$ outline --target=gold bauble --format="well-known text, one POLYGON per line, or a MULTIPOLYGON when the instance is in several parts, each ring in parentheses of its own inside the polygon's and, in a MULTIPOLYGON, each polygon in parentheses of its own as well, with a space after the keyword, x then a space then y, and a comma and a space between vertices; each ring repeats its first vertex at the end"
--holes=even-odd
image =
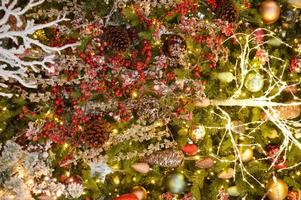
POLYGON ((245 162, 251 161, 253 158, 253 149, 249 147, 241 147, 239 150, 240 156, 242 161, 245 162))
POLYGON ((146 200, 147 198, 147 192, 145 188, 141 186, 135 186, 132 191, 132 195, 133 193, 137 198, 139 200, 146 200))
POLYGON ((289 2, 293 7, 300 8, 301 8, 301 0, 288 0, 288 4, 289 2))
POLYGON ((280 8, 279 4, 275 1, 271 0, 266 0, 261 3, 260 8, 259 10, 262 17, 263 22, 267 24, 271 24, 275 22, 279 19, 280 15, 280 8))
POLYGON ((188 128, 182 128, 178 131, 178 135, 183 136, 187 136, 188 132, 188 128))
POLYGON ((218 178, 223 179, 229 179, 234 177, 235 173, 234 169, 232 168, 227 168, 225 169, 221 172, 218 174, 218 178))
POLYGON ((273 179, 269 180, 266 186, 267 191, 267 195, 270 200, 284 200, 288 194, 288 185, 281 179, 275 178, 271 178, 273 179))

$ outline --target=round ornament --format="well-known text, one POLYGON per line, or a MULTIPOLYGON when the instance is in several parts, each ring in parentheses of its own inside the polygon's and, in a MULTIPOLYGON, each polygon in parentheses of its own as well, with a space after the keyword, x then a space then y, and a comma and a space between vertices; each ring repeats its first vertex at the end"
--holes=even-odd
POLYGON ((249 147, 241 147, 240 150, 240 155, 243 162, 247 162, 252 160, 253 158, 253 149, 249 147))
POLYGON ((132 191, 132 195, 133 193, 137 198, 139 200, 146 200, 147 198, 147 192, 145 188, 141 186, 135 186, 132 191))
POLYGON ((256 72, 252 72, 248 74, 245 81, 245 84, 244 84, 247 89, 251 92, 258 92, 263 88, 264 84, 264 80, 262 75, 256 72))
POLYGON ((227 193, 231 196, 240 196, 240 192, 238 187, 236 186, 232 186, 227 189, 227 193))
POLYGON ((301 200, 301 193, 300 195, 301 191, 299 190, 291 190, 293 191, 289 191, 287 196, 287 200, 301 200))
POLYGON ((292 5, 293 7, 297 8, 301 8, 301 0, 288 0, 288 3, 292 5))
POLYGON ((269 180, 266 186, 267 191, 267 195, 270 200, 281 200, 285 199, 288 194, 288 185, 281 179, 275 178, 271 178, 273 179, 269 180))
POLYGON ((228 168, 224 170, 218 174, 218 178, 223 179, 229 179, 233 177, 235 172, 233 168, 228 168))
POLYGON ((163 51, 166 56, 174 58, 180 58, 182 54, 186 51, 186 43, 182 36, 176 35, 169 35, 164 42, 163 47, 163 51))
POLYGON ((150 171, 150 167, 148 163, 145 163, 142 162, 138 163, 134 163, 131 167, 137 172, 144 174, 148 173, 150 171))
POLYGON ((193 156, 197 154, 198 150, 198 146, 194 144, 187 144, 183 147, 182 148, 183 153, 189 156, 193 156))
POLYGON ((259 10, 262 17, 263 22, 267 24, 271 24, 275 22, 279 19, 280 15, 280 10, 281 10, 279 5, 276 1, 270 0, 266 0, 261 3, 260 8, 259 10))
MULTIPOLYGON (((285 11, 281 13, 281 15, 282 27, 286 29, 293 28, 297 20, 297 19, 299 12, 292 10, 285 10, 285 11)), ((283 33, 285 33, 284 35, 286 36, 286 32, 283 33)))
POLYGON ((296 73, 301 73, 301 57, 297 56, 295 56, 291 58, 290 63, 290 68, 289 68, 291 72, 296 73))
POLYGON ((168 178, 167 184, 168 190, 172 193, 179 194, 183 192, 184 192, 186 186, 185 177, 184 175, 179 173, 177 173, 170 175, 168 178))
POLYGON ((200 169, 208 169, 212 168, 214 164, 214 160, 213 159, 209 157, 204 157, 206 158, 201 158, 200 160, 196 161, 195 166, 200 169))
POLYGON ((188 132, 188 128, 182 128, 178 131, 178 135, 183 136, 187 136, 188 132))
POLYGON ((206 133, 205 131, 205 127, 202 125, 196 125, 192 126, 189 132, 189 138, 193 141, 195 142, 200 140, 204 138, 206 133))
POLYGON ((115 200, 139 200, 134 194, 130 193, 128 194, 124 194, 114 199, 115 200))

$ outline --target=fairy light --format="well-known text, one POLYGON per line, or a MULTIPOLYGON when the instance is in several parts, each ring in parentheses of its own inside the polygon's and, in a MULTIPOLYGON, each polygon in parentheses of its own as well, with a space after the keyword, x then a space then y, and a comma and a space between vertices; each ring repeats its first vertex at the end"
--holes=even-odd
POLYGON ((68 148, 69 144, 67 143, 66 142, 63 146, 64 149, 68 148))
MULTIPOLYGON (((253 34, 258 30, 254 30, 251 34, 237 33, 223 42, 225 42, 233 38, 238 38, 237 43, 241 50, 241 54, 238 59, 234 68, 236 88, 237 88, 229 99, 223 100, 210 100, 210 105, 215 106, 220 113, 216 113, 213 109, 211 113, 219 117, 227 122, 225 127, 206 127, 204 128, 213 129, 224 130, 224 133, 218 147, 216 155, 211 155, 216 159, 223 162, 235 163, 234 174, 236 174, 236 165, 241 169, 239 170, 243 180, 253 188, 255 186, 248 181, 247 176, 250 177, 257 182, 260 186, 265 187, 262 183, 246 169, 242 160, 239 150, 239 146, 243 144, 237 144, 233 132, 234 128, 232 124, 232 120, 229 114, 223 109, 220 107, 235 106, 239 106, 243 108, 248 107, 256 107, 262 110, 270 121, 280 130, 284 137, 283 141, 277 153, 272 157, 273 161, 270 167, 270 169, 275 165, 278 159, 282 154, 287 152, 292 143, 300 149, 301 149, 301 144, 294 136, 301 124, 301 122, 289 119, 283 120, 280 118, 275 107, 284 106, 301 106, 301 99, 291 93, 295 101, 287 103, 276 102, 275 100, 286 88, 299 86, 301 84, 301 80, 294 84, 288 85, 283 79, 288 62, 281 58, 269 55, 269 60, 267 63, 267 67, 259 66, 259 69, 267 75, 268 82, 268 86, 263 95, 259 97, 244 98, 248 95, 243 90, 246 77, 248 73, 254 70, 249 64, 251 52, 260 48, 270 40, 254 46, 252 46, 257 37, 253 34), (231 160, 220 159, 219 156, 220 149, 226 137, 229 137, 231 141, 235 159, 231 160), (276 72, 271 68, 270 61, 273 59, 283 63, 279 67, 281 73, 276 75, 276 72)), ((239 133, 241 141, 245 138, 255 138, 251 135, 268 121, 266 120, 256 122, 246 123, 242 125, 248 130, 248 134, 239 133), (253 125, 257 125, 254 128, 253 125)), ((266 33, 262 37, 269 37, 290 48, 293 48, 275 36, 275 33, 267 29, 263 29, 266 33)), ((256 144, 245 144, 253 149, 258 148, 266 155, 263 147, 259 144, 255 143, 256 144)), ((285 169, 291 169, 301 165, 301 162, 287 168, 285 169)), ((258 160, 266 160, 271 158, 266 157, 258 160)), ((279 171, 285 170, 284 168, 279 171)))
POLYGON ((115 176, 113 179, 113 181, 115 185, 119 185, 120 184, 120 180, 118 176, 115 176))

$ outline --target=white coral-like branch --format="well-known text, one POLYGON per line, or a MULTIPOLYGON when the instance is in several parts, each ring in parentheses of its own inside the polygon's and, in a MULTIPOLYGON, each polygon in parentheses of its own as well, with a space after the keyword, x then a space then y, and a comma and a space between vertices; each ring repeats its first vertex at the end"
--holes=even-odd
MULTIPOLYGON (((284 94, 285 89, 292 87, 300 86, 301 80, 291 83, 284 80, 284 75, 288 62, 279 57, 275 57, 267 52, 269 58, 266 65, 260 65, 258 70, 265 74, 268 81, 267 89, 264 89, 264 93, 262 96, 256 97, 245 98, 244 91, 245 90, 244 86, 248 73, 254 71, 254 67, 251 64, 250 60, 252 59, 251 52, 255 51, 261 48, 264 49, 264 45, 268 43, 270 39, 277 41, 280 44, 292 48, 286 43, 276 37, 272 31, 265 29, 264 28, 265 34, 261 36, 268 39, 266 41, 256 45, 254 42, 256 39, 255 32, 259 30, 259 28, 250 34, 246 34, 242 33, 234 35, 227 40, 233 38, 237 39, 239 37, 244 39, 242 40, 237 40, 241 53, 237 59, 236 64, 234 67, 236 88, 233 95, 227 99, 219 100, 212 99, 207 101, 206 103, 202 102, 198 103, 199 106, 206 106, 210 105, 216 107, 219 113, 213 112, 227 123, 224 127, 205 127, 209 129, 216 129, 225 130, 224 136, 220 142, 219 146, 223 144, 225 137, 229 137, 231 141, 235 158, 232 160, 221 160, 219 157, 219 147, 217 155, 211 155, 222 161, 234 163, 235 174, 236 172, 236 167, 239 166, 243 180, 248 183, 251 187, 255 187, 246 179, 246 175, 250 177, 262 186, 263 186, 255 176, 249 173, 243 162, 239 152, 239 148, 242 144, 238 144, 234 139, 233 129, 232 120, 229 113, 222 107, 239 107, 243 108, 248 107, 255 107, 260 109, 265 114, 266 118, 261 121, 255 122, 243 123, 243 126, 248 130, 248 134, 240 134, 240 136, 248 138, 255 138, 251 135, 262 125, 269 121, 275 125, 283 135, 283 140, 278 152, 272 158, 266 157, 258 160, 262 160, 273 159, 270 169, 275 165, 279 157, 284 153, 284 160, 291 146, 294 145, 301 150, 301 143, 297 137, 300 132, 301 122, 297 120, 295 115, 286 118, 281 115, 278 110, 279 108, 288 109, 288 112, 292 112, 293 109, 301 106, 301 99, 291 92, 294 101, 288 102, 281 102, 277 101, 277 97, 284 94), (281 73, 275 74, 272 69, 270 60, 273 59, 278 60, 281 64, 279 67, 281 73)), ((261 152, 266 153, 261 145, 259 144, 243 144, 247 146, 259 148, 261 152)), ((296 163, 296 164, 288 167, 285 169, 291 169, 301 165, 301 163, 296 163)))
MULTIPOLYGON (((53 72, 54 70, 51 66, 54 62, 55 53, 60 53, 61 50, 78 45, 78 43, 70 44, 59 47, 50 47, 31 37, 32 34, 39 30, 58 25, 61 22, 69 20, 65 16, 59 17, 55 20, 44 24, 35 24, 33 20, 22 21, 22 16, 30 9, 43 3, 45 0, 30 0, 24 8, 16 7, 18 0, 2 0, 0 10, 5 12, 0 21, 0 76, 4 82, 0 83, 0 88, 8 88, 6 82, 10 80, 14 80, 28 88, 36 88, 37 86, 35 82, 27 80, 28 78, 28 71, 31 70, 36 73, 42 70, 49 72, 53 72), (19 55, 25 54, 26 50, 31 48, 38 48, 43 51, 46 55, 39 59, 27 60, 22 59, 19 55), (3 42, 8 39, 11 39, 17 47, 7 48, 9 47, 3 47, 3 42), (16 22, 17 30, 13 29, 9 23, 9 18, 15 18, 16 22)), ((2 96, 12 97, 14 95, 0 92, 1 97, 2 96)))

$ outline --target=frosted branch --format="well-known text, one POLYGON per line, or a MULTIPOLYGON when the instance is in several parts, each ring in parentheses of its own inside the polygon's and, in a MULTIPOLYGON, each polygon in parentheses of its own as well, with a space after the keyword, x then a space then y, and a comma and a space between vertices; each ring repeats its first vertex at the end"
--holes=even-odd
MULTIPOLYGON (((16 7, 17 1, 3 0, 0 7, 0 10, 4 12, 3 16, 0 20, 0 43, 2 47, 0 47, 0 76, 3 80, 0 86, 2 89, 6 87, 8 91, 6 82, 10 80, 14 80, 23 86, 29 88, 36 88, 37 86, 35 82, 28 80, 28 72, 40 73, 40 70, 50 72, 54 71, 52 64, 54 64, 55 53, 59 53, 66 48, 77 46, 78 43, 69 44, 59 47, 51 47, 44 44, 38 40, 31 37, 36 31, 51 27, 56 26, 61 22, 69 20, 65 16, 59 17, 55 20, 44 24, 35 24, 33 20, 28 20, 25 22, 23 15, 30 9, 43 3, 45 0, 31 0, 22 8, 16 7), (32 48, 39 49, 43 52, 40 58, 28 60, 23 60, 21 55, 25 55, 27 50, 32 48), (13 41, 15 47, 3 47, 3 41, 10 39, 13 41), (11 25, 10 18, 15 18, 16 24, 11 25), (18 27, 16 29, 12 26, 18 27)), ((12 97, 14 94, 7 94, 1 91, 0 96, 12 97)))

